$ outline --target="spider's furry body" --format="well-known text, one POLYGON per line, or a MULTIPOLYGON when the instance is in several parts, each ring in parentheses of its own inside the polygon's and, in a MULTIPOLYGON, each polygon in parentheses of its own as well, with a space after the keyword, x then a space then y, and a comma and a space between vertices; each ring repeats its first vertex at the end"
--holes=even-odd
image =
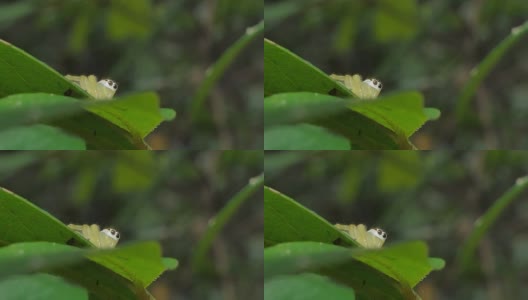
POLYGON ((78 85, 96 99, 101 99, 99 100, 107 99, 111 99, 114 95, 117 90, 118 86, 116 82, 112 80, 108 79, 104 79, 97 81, 96 76, 92 75, 85 76, 85 75, 76 76, 72 75, 66 75, 65 77, 78 85))
POLYGON ((345 87, 351 91, 357 96, 362 99, 373 99, 377 98, 382 88, 382 84, 379 80, 375 79, 370 79, 362 80, 361 76, 357 74, 353 75, 341 75, 331 74, 330 77, 336 81, 342 83, 345 87))
POLYGON ((381 229, 377 228, 371 228, 368 232, 365 225, 361 224, 357 225, 353 224, 350 225, 334 224, 337 229, 346 233, 353 239, 357 242, 362 246, 366 248, 381 248, 387 238, 387 234, 381 229))
POLYGON ((114 248, 119 240, 120 236, 119 232, 112 228, 106 228, 101 231, 99 226, 95 224, 89 225, 80 225, 70 224, 67 226, 74 231, 80 234, 98 248, 114 248))

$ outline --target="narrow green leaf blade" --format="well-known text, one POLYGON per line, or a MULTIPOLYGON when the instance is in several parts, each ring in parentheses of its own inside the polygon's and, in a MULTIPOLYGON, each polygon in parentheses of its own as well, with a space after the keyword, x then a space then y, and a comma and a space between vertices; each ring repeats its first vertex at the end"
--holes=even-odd
POLYGON ((198 89, 192 101, 191 114, 192 119, 196 119, 201 111, 202 112, 203 103, 214 85, 225 72, 226 70, 239 55, 249 44, 263 33, 264 29, 264 22, 263 20, 254 26, 247 28, 246 32, 232 45, 229 47, 207 72, 206 77, 198 89))

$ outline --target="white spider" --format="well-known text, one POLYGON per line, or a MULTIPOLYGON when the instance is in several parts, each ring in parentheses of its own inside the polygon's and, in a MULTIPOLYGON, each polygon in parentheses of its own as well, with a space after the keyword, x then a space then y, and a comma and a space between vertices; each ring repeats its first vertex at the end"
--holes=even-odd
POLYGON ((104 100, 105 99, 111 99, 114 95, 118 88, 118 84, 114 81, 110 79, 104 79, 97 81, 96 76, 92 75, 87 76, 81 75, 80 76, 66 75, 65 77, 69 80, 80 86, 84 90, 96 99, 104 100))
POLYGON ((331 74, 330 77, 336 81, 342 84, 354 94, 362 99, 373 99, 377 98, 383 86, 381 82, 375 78, 362 80, 361 76, 357 74, 353 75, 339 75, 331 74))
POLYGON ((337 229, 346 233, 353 239, 357 242, 362 246, 366 248, 381 248, 387 238, 386 232, 379 228, 373 228, 367 231, 366 226, 362 224, 356 225, 355 224, 347 225, 336 224, 335 226, 337 229))
POLYGON ((101 231, 99 226, 95 224, 89 225, 80 225, 70 224, 67 226, 74 231, 80 234, 98 248, 114 248, 120 239, 120 235, 118 231, 112 228, 106 228, 101 231))

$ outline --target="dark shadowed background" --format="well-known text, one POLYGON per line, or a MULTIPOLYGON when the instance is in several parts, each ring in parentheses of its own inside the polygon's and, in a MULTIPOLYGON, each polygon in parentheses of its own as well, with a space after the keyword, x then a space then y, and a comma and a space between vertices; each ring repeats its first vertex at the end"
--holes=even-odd
POLYGON ((173 257, 179 260, 179 268, 165 273, 148 288, 158 300, 171 299, 261 299, 263 294, 262 286, 263 278, 262 255, 263 233, 263 200, 260 188, 236 209, 234 214, 214 240, 203 267, 198 271, 194 271, 192 261, 197 245, 202 239, 211 221, 237 193, 247 185, 250 179, 262 173, 262 151, 230 151, 190 152, 179 151, 157 152, 137 151, 95 152, 43 152, 34 151, 30 152, 5 152, 0 154, 0 185, 32 202, 65 223, 96 224, 116 227, 121 233, 120 244, 140 240, 160 240, 164 256, 173 257))
POLYGON ((194 149, 262 149, 263 52, 261 43, 253 41, 238 54, 207 95, 203 103, 196 98, 207 71, 225 52, 232 45, 245 34, 246 29, 259 23, 263 17, 263 1, 226 0, 214 1, 193 1, 189 0, 173 1, 144 0, 80 1, 61 0, 56 1, 5 1, 0 2, 0 37, 44 62, 62 74, 94 74, 99 77, 109 77, 120 83, 116 97, 139 91, 155 91, 159 94, 162 107, 170 107, 177 111, 177 118, 170 123, 164 122, 146 141, 155 149, 177 148, 194 149), (197 111, 191 115, 191 110, 197 111))
POLYGON ((442 270, 433 272, 416 287, 423 300, 457 299, 523 299, 528 297, 528 289, 525 284, 528 264, 528 195, 526 190, 499 212, 496 220, 485 233, 476 250, 471 256, 472 262, 469 268, 463 270, 456 257, 471 234, 476 223, 492 206, 496 208, 500 197, 516 184, 517 179, 527 175, 528 165, 528 152, 485 151, 461 152, 438 151, 432 152, 390 151, 381 152, 345 151, 315 152, 311 151, 291 152, 265 152, 266 185, 290 197, 323 217, 331 223, 352 224, 364 223, 369 227, 381 227, 388 232, 387 246, 401 241, 422 240, 428 244, 430 256, 445 259, 446 267, 442 270))
POLYGON ((317 0, 265 0, 266 38, 292 51, 328 74, 359 74, 380 79, 385 84, 381 95, 404 90, 415 90, 423 92, 426 106, 439 108, 442 112, 441 119, 426 124, 411 140, 420 149, 454 148, 459 149, 528 149, 528 140, 523 138, 527 129, 525 120, 528 116, 528 86, 525 79, 528 69, 526 36, 508 48, 507 52, 497 56, 499 62, 484 78, 475 95, 470 97, 466 113, 459 116, 456 112, 465 107, 465 101, 461 100, 462 92, 469 81, 471 72, 514 28, 523 24, 528 14, 528 1, 514 0, 459 1, 432 0, 428 1, 410 0, 358 0, 354 1, 344 0, 327 1, 317 0))

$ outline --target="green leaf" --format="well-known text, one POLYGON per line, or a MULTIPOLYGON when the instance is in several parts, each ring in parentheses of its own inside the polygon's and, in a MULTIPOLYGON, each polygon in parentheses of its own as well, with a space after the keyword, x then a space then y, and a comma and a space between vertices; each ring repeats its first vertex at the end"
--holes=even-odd
POLYGON ((23 124, 39 122, 57 126, 68 132, 83 138, 91 148, 108 149, 146 149, 143 139, 159 125, 163 119, 159 106, 159 100, 156 94, 147 92, 107 101, 80 101, 74 98, 50 94, 36 93, 11 95, 0 100, 0 126, 4 128, 23 124))
POLYGON ((148 149, 148 145, 146 145, 144 141, 137 136, 131 136, 131 134, 118 126, 109 122, 103 118, 91 113, 86 112, 66 118, 62 118, 49 123, 50 125, 59 127, 68 132, 77 136, 81 137, 86 141, 88 149, 115 150, 134 149, 148 149))
POLYGON ((35 125, 15 127, 0 131, 0 150, 86 150, 86 145, 84 140, 78 137, 69 134, 57 128, 46 125, 39 124, 35 125))
POLYGON ((67 279, 68 281, 73 282, 86 288, 95 299, 114 299, 118 300, 132 299, 151 300, 153 299, 146 290, 132 283, 128 280, 115 273, 108 269, 93 262, 86 261, 81 263, 52 270, 51 272, 67 279))
POLYGON ((282 276, 269 280, 264 283, 264 299, 283 300, 309 300, 332 299, 340 299, 355 300, 355 294, 353 289, 335 283, 323 276, 315 274, 299 274, 301 275, 289 276, 282 276))
MULTIPOLYGON (((69 132, 83 138, 86 142, 89 148, 106 149, 147 149, 143 139, 159 125, 164 118, 160 112, 158 95, 151 92, 141 93, 114 99, 110 101, 76 101, 69 97, 89 99, 93 100, 89 94, 54 70, 25 52, 0 39, 0 97, 4 97, 0 102, 0 127, 22 125, 31 122, 41 122, 60 127, 69 132)), ((174 116, 174 112, 164 110, 166 120, 174 116)))
POLYGON ((424 113, 434 114, 424 109, 423 98, 419 92, 405 92, 395 93, 372 100, 343 100, 337 97, 357 98, 352 92, 306 61, 284 48, 266 39, 264 43, 265 83, 265 123, 267 127, 281 123, 305 122, 324 127, 349 139, 352 149, 414 149, 408 138, 415 132, 428 120, 435 116, 428 116, 424 113))
POLYGON ((28 273, 70 265, 77 263, 85 259, 83 256, 88 250, 56 243, 44 242, 30 242, 24 243, 14 243, 0 248, 0 278, 8 277, 12 275, 28 273))
POLYGON ((346 138, 331 132, 324 128, 308 124, 297 124, 295 125, 287 125, 270 127, 265 129, 264 134, 264 149, 267 150, 350 150, 350 143, 346 138))
POLYGON ((355 103, 349 106, 353 110, 388 128, 397 133, 402 132, 407 139, 424 124, 427 119, 423 110, 423 96, 417 92, 400 92, 381 97, 373 101, 363 101, 355 103))
POLYGON ((349 90, 332 79, 326 74, 308 62, 286 49, 265 38, 264 43, 264 64, 265 70, 264 87, 264 94, 266 97, 274 94, 290 92, 313 92, 323 94, 346 96, 350 97, 354 96, 349 90))
POLYGON ((439 110, 435 108, 424 108, 424 113, 426 116, 428 120, 436 120, 440 118, 441 114, 440 110, 439 110))
POLYGON ((176 117, 176 111, 172 109, 166 108, 161 108, 160 110, 160 114, 161 114, 165 122, 166 121, 171 121, 175 119, 176 117))
POLYGON ((424 242, 415 241, 413 242, 402 243, 384 247, 378 250, 372 250, 364 251, 352 256, 356 259, 380 271, 396 280, 407 282, 412 287, 416 286, 419 282, 423 280, 432 270, 428 257, 428 248, 424 242))
POLYGON ((78 98, 90 98, 89 94, 54 70, 42 62, 20 49, 3 40, 0 40, 0 98, 13 94, 26 93, 50 93, 58 95, 66 95, 78 98))
POLYGON ((33 241, 44 241, 89 247, 90 243, 72 231, 65 225, 53 216, 19 196, 3 188, 0 188, 0 241, 4 244, 33 241))
POLYGON ((59 277, 47 274, 32 274, 34 275, 13 276, 2 281, 0 281, 0 293, 3 299, 21 299, 44 300, 50 299, 59 300, 69 300, 74 299, 79 300, 88 299, 88 294, 86 290, 80 287, 71 284, 59 277))
POLYGON ((0 276, 10 275, 14 273, 32 272, 52 269, 54 273, 64 276, 86 287, 91 291, 95 289, 97 293, 106 294, 106 299, 122 299, 108 296, 109 290, 117 289, 111 293, 117 294, 123 293, 118 290, 126 287, 132 293, 145 293, 144 289, 167 268, 166 263, 173 267, 178 264, 176 260, 162 261, 160 244, 153 242, 143 242, 120 247, 109 250, 96 249, 85 239, 71 230, 54 217, 20 197, 4 189, 0 189, 0 244, 9 245, 0 249, 0 276), (67 245, 86 247, 86 249, 81 249, 67 245))
POLYGON ((130 133, 135 140, 142 140, 160 124, 163 119, 159 106, 159 99, 156 93, 149 92, 136 94, 115 99, 111 101, 106 101, 99 105, 88 106, 87 109, 95 114, 100 116, 130 133))
POLYGON ((356 244, 348 235, 338 230, 331 224, 327 221, 313 212, 281 193, 268 187, 264 187, 264 222, 265 226, 264 231, 264 245, 268 246, 291 241, 315 241, 327 243, 333 243, 350 246, 355 246, 356 244))
POLYGON ((443 259, 430 257, 429 259, 429 263, 432 269, 435 270, 442 270, 445 266, 445 262, 443 259))
POLYGON ((369 250, 361 248, 347 248, 316 242, 290 242, 266 248, 264 252, 265 278, 268 280, 281 275, 311 272, 327 276, 335 281, 348 285, 356 291, 359 299, 415 299, 415 295, 408 280, 418 276, 423 278, 431 270, 427 259, 420 249, 427 249, 422 242, 413 242, 390 247, 386 247, 379 250, 369 250), (422 256, 415 259, 416 253, 422 256))
POLYGON ((331 96, 313 93, 298 92, 300 93, 292 93, 276 94, 265 99, 265 126, 290 122, 307 122, 325 127, 350 139, 351 143, 359 148, 394 149, 398 147, 412 148, 407 139, 426 122, 427 118, 423 108, 423 99, 420 93, 412 92, 398 93, 372 100, 345 100, 331 96))
POLYGON ((81 102, 74 98, 58 95, 42 93, 31 93, 27 94, 23 93, 9 96, 0 99, 0 128, 4 129, 11 126, 15 126, 38 122, 45 123, 62 117, 75 115, 83 112, 81 102))
MULTIPOLYGON (((144 242, 136 243, 113 249, 101 249, 85 248, 85 249, 49 242, 29 242, 25 243, 16 243, 0 248, 0 277, 43 270, 51 270, 70 265, 75 265, 81 261, 90 260, 118 274, 132 282, 144 288, 151 284, 166 268, 161 257, 161 250, 159 244, 155 242, 144 242)), ((177 260, 172 259, 171 265, 177 264, 177 260)))
POLYGON ((349 110, 346 106, 358 101, 354 100, 348 101, 341 98, 321 94, 304 92, 297 92, 293 93, 285 93, 275 94, 264 99, 264 125, 268 127, 276 125, 291 123, 303 122, 329 116, 349 110))
POLYGON ((178 260, 173 258, 165 257, 161 259, 164 265, 166 270, 173 270, 177 268, 179 264, 178 260))
POLYGON ((359 299, 413 299, 417 297, 411 289, 434 269, 441 269, 443 261, 439 259, 430 259, 427 254, 427 246, 422 242, 410 242, 386 246, 380 249, 368 249, 357 247, 355 242, 346 234, 338 230, 334 226, 314 212, 309 210, 290 198, 268 187, 264 187, 264 243, 266 248, 264 256, 265 268, 265 279, 269 280, 282 275, 312 272, 329 277, 336 281, 353 287, 359 299))
MULTIPOLYGON (((128 133, 124 130, 104 119, 92 113, 86 111, 82 108, 92 106, 103 106, 110 105, 110 101, 80 101, 74 98, 57 95, 40 93, 31 93, 29 94, 19 94, 13 95, 0 99, 0 127, 5 129, 13 126, 17 126, 32 123, 46 123, 58 127, 71 134, 75 135, 84 139, 90 148, 109 149, 142 149, 146 147, 141 139, 136 137, 136 140, 128 133)), ((27 140, 26 142, 30 147, 30 143, 38 142, 31 140, 27 140)), ((48 139, 48 136, 40 136, 39 139, 48 139)))
POLYGON ((99 251, 94 254, 88 254, 87 257, 91 260, 107 268, 137 284, 144 288, 150 285, 156 279, 157 279, 166 268, 162 260, 161 253, 161 246, 156 242, 142 242, 121 247, 107 251, 99 251))
POLYGON ((30 242, 26 243, 17 243, 4 247, 0 248, 0 268, 7 271, 0 271, 0 277, 7 277, 17 274, 30 273, 43 271, 57 275, 59 275, 88 289, 91 293, 99 296, 103 299, 131 299, 144 292, 140 292, 141 286, 135 285, 130 281, 103 266, 90 261, 87 258, 88 254, 94 255, 98 252, 102 253, 116 251, 119 249, 107 250, 103 250, 81 249, 70 246, 47 242, 30 242))

